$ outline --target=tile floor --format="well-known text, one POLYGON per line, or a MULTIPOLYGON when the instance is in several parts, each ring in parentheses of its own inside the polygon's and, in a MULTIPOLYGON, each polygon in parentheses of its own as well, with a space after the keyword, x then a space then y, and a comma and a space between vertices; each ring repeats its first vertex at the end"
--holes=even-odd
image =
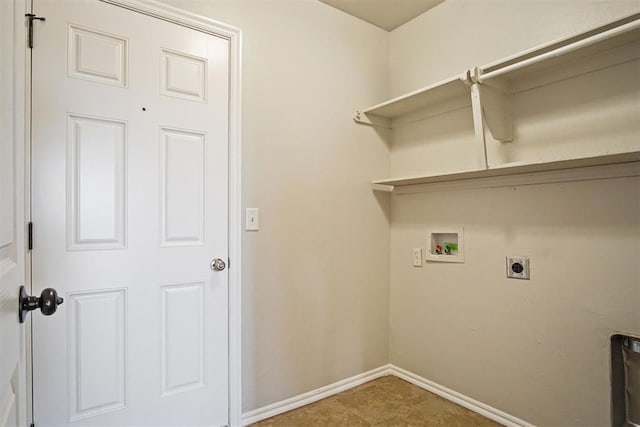
POLYGON ((500 426, 497 423, 394 376, 389 376, 377 379, 341 393, 317 402, 254 424, 255 427, 305 427, 309 426, 326 427, 356 427, 361 426, 394 427, 422 426, 485 427, 500 426))

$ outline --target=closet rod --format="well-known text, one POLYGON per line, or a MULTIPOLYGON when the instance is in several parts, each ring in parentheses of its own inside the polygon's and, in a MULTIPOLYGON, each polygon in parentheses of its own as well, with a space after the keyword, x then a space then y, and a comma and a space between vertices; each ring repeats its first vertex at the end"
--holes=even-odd
POLYGON ((567 54, 574 51, 603 41, 634 30, 640 28, 640 20, 636 20, 598 34, 593 36, 539 55, 487 73, 481 73, 478 79, 478 83, 482 83, 487 80, 512 72, 517 70, 549 59, 567 54))

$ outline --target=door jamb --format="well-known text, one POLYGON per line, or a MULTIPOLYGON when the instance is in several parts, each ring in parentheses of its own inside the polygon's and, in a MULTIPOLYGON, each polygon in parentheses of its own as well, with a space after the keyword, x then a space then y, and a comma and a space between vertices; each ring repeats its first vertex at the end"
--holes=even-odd
MULTIPOLYGON (((28 261, 26 246, 27 239, 26 226, 26 219, 29 213, 28 147, 26 143, 29 132, 28 124, 29 110, 29 104, 27 96, 29 82, 27 73, 29 60, 26 47, 26 28, 24 24, 24 16, 28 8, 28 0, 12 0, 11 17, 12 25, 6 30, 11 32, 10 40, 11 44, 10 49, 11 59, 8 66, 2 64, 13 89, 11 105, 13 109, 10 116, 11 126, 11 142, 13 157, 13 183, 12 188, 15 206, 13 221, 15 229, 13 239, 16 249, 15 259, 16 269, 23 269, 18 285, 28 284, 28 261)), ((18 379, 15 392, 15 404, 18 422, 29 422, 30 416, 28 410, 30 388, 28 384, 29 361, 28 343, 30 339, 29 326, 25 325, 22 329, 19 336, 19 344, 18 379)), ((15 290, 17 298, 18 286, 15 290)), ((18 322, 18 315, 14 320, 18 322)), ((0 413, 0 418, 5 414, 0 413)), ((18 308, 16 303, 16 313, 18 308)))
MULTIPOLYGON (((153 0, 99 0, 124 8, 228 40, 230 45, 229 94, 229 154, 228 187, 229 195, 228 218, 228 239, 230 264, 228 272, 228 290, 229 384, 229 396, 228 421, 230 426, 241 426, 242 413, 241 372, 241 311, 242 261, 241 240, 242 234, 241 209, 242 198, 241 173, 241 106, 242 46, 242 33, 239 28, 153 0)), ((25 107, 25 184, 26 222, 30 221, 30 154, 31 96, 30 54, 27 49, 25 107)), ((32 382, 28 377, 28 422, 32 422, 32 382)), ((27 266, 27 283, 31 286, 30 269, 31 263, 30 254, 26 250, 27 266)), ((28 363, 31 364, 32 346, 27 352, 28 363)), ((26 339, 31 340, 31 332, 26 339)), ((31 329, 29 322, 27 330, 31 329)))

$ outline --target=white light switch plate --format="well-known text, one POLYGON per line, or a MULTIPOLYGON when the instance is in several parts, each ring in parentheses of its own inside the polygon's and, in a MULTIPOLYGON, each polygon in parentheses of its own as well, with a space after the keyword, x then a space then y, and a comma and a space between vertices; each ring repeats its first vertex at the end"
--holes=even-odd
POLYGON ((412 254, 413 266, 416 267, 422 267, 423 263, 423 261, 422 248, 413 248, 412 254))
POLYGON ((246 208, 245 227, 245 231, 259 231, 259 208, 246 208))

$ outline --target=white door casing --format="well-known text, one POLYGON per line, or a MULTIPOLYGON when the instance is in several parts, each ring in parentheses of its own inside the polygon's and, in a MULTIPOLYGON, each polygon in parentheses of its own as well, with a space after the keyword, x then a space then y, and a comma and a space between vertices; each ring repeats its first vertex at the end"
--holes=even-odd
POLYGON ((25 9, 25 2, 18 0, 0 1, 0 188, 0 427, 11 427, 26 424, 26 368, 25 328, 18 321, 18 301, 19 287, 25 284, 25 244, 24 153, 25 87, 24 83, 25 67, 24 25, 22 25, 25 9))
POLYGON ((212 23, 150 2, 116 2, 131 9, 145 11, 145 15, 101 2, 35 2, 33 11, 47 20, 36 28, 33 80, 32 196, 35 237, 32 258, 34 294, 46 287, 56 287, 66 302, 52 318, 33 317, 34 421, 39 425, 61 425, 70 422, 81 425, 181 424, 222 425, 239 421, 239 289, 228 294, 227 273, 239 288, 239 262, 234 262, 234 269, 215 273, 208 266, 212 257, 239 256, 239 143, 239 54, 239 32, 218 37, 151 17, 147 14, 187 22, 193 28, 212 30, 212 23), (233 198, 227 210, 227 193, 233 198))

